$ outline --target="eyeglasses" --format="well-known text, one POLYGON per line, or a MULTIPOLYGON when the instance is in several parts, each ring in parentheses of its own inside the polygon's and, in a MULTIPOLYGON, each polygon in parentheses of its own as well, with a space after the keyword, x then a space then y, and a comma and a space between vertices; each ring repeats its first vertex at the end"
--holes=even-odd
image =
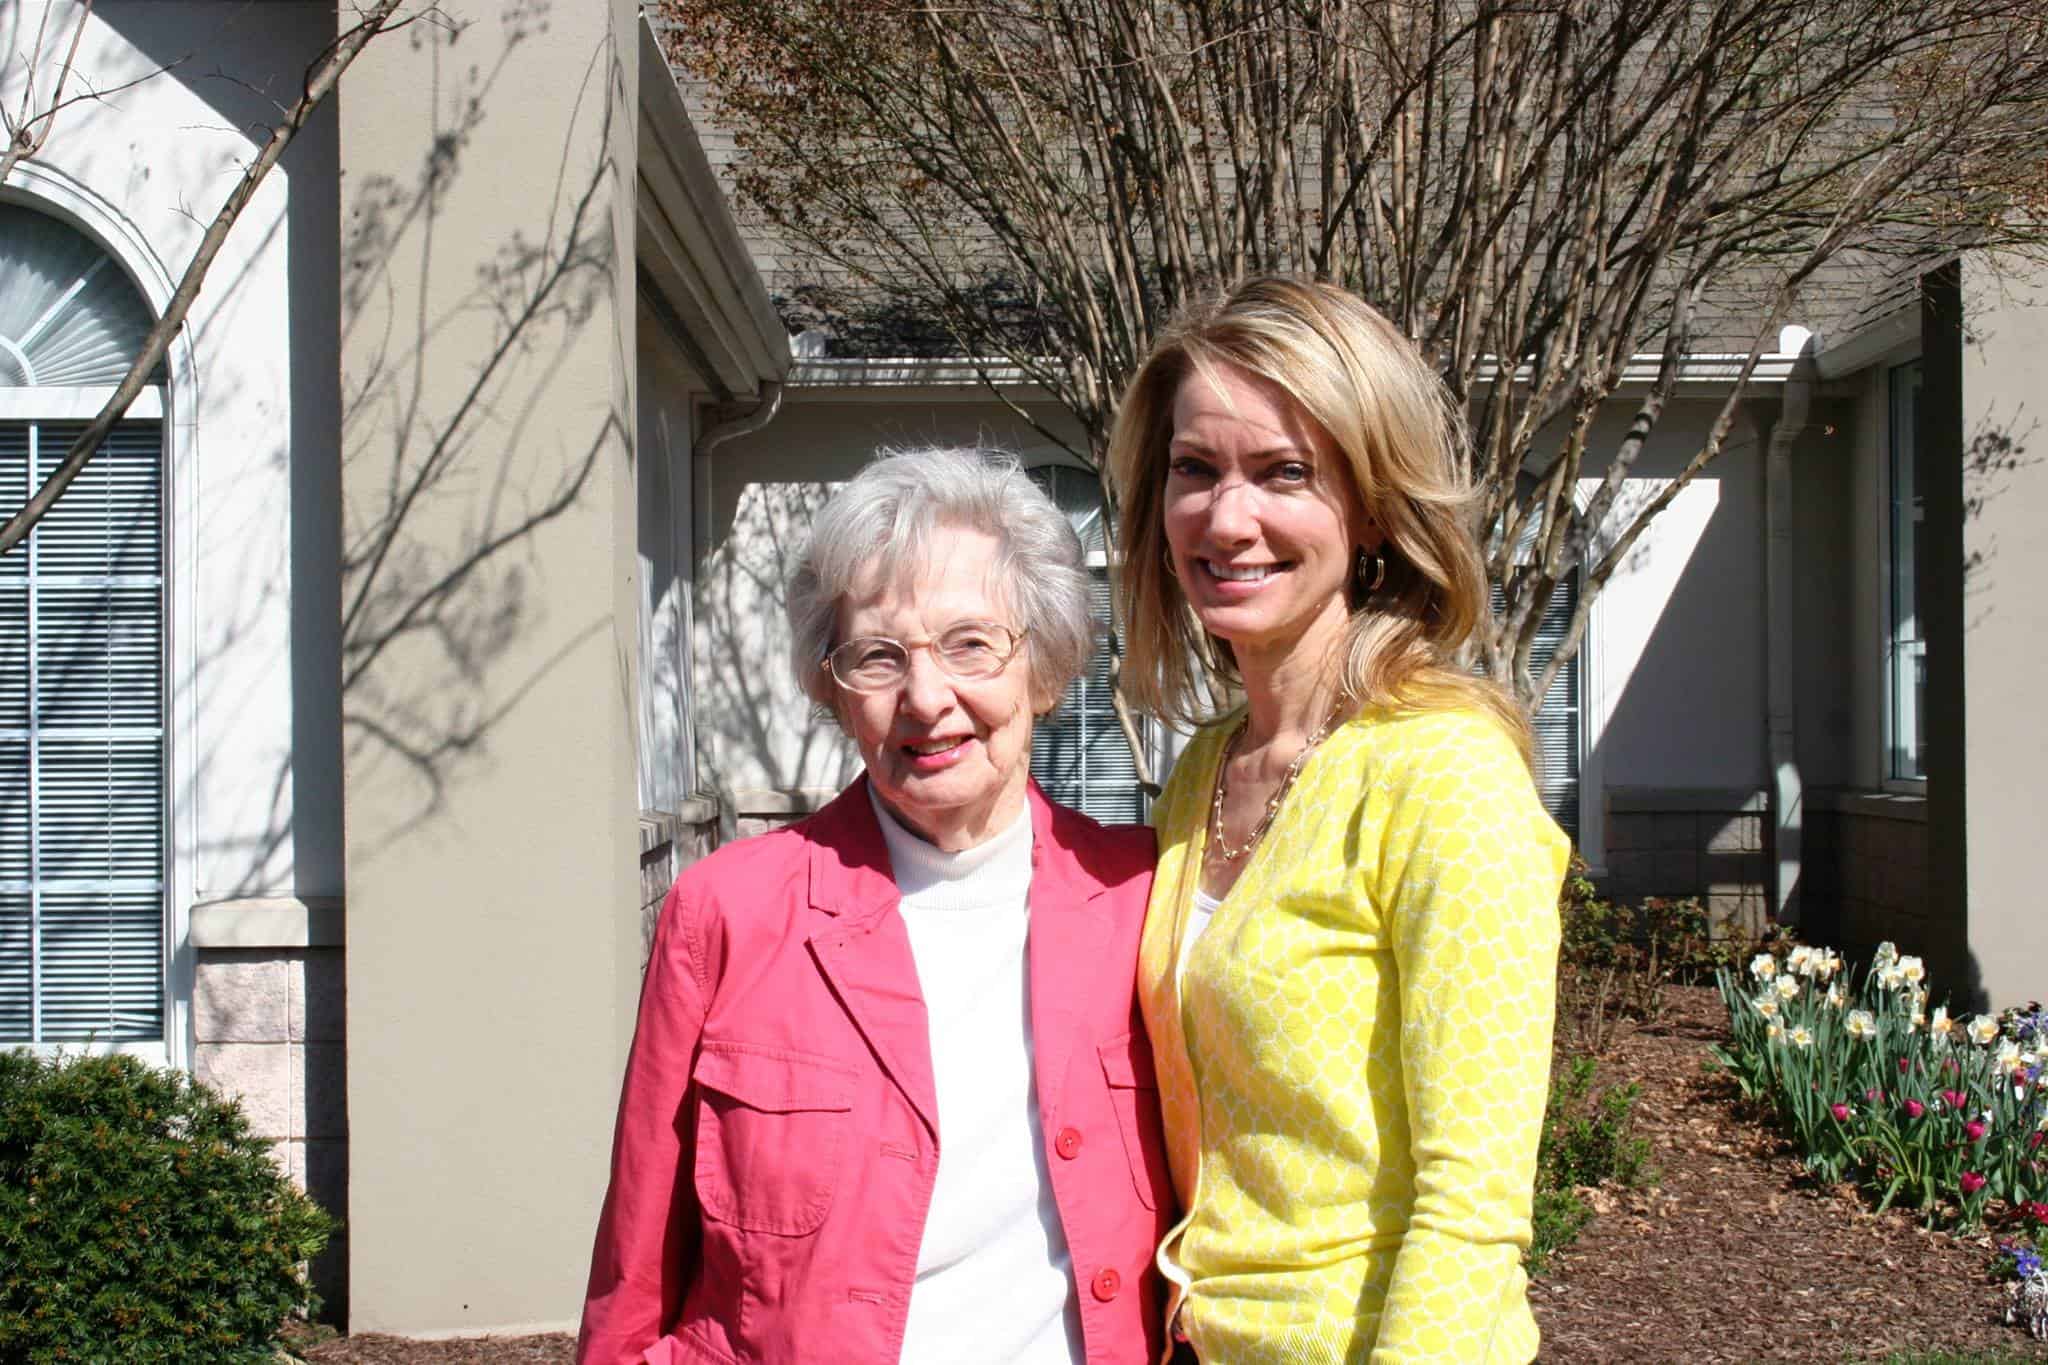
POLYGON ((849 640, 832 650, 822 664, 839 684, 854 692, 882 692, 899 685, 908 675, 911 649, 928 648, 939 667, 956 680, 978 680, 1000 674, 1021 647, 1027 631, 1014 630, 994 622, 970 621, 953 625, 927 641, 910 644, 887 637, 863 637, 849 640))

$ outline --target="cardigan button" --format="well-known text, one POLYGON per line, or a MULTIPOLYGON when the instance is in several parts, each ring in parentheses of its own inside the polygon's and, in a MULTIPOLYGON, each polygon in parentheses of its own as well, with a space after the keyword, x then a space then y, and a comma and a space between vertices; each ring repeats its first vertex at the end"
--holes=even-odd
POLYGON ((1107 1302, 1113 1300, 1121 1290, 1121 1276, 1115 1268, 1105 1267, 1097 1272, 1092 1281, 1091 1286, 1092 1293, 1098 1301, 1107 1302))
POLYGON ((1069 1126, 1060 1130, 1054 1139, 1054 1149, 1061 1158, 1071 1160, 1077 1156, 1082 1146, 1082 1136, 1079 1129, 1069 1126))

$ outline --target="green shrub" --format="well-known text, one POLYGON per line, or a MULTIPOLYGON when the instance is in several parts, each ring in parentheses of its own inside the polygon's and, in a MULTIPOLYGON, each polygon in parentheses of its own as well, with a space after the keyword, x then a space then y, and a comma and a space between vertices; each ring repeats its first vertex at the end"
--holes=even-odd
POLYGON ((1634 1132, 1635 1108, 1641 1089, 1636 1083, 1595 1091, 1596 1062, 1580 1056, 1554 1072, 1539 1142, 1533 1213, 1533 1237, 1525 1262, 1530 1275, 1542 1274, 1554 1252, 1575 1240, 1593 1213, 1578 1190, 1604 1184, 1636 1189, 1655 1181, 1648 1163, 1649 1143, 1634 1132))
POLYGON ((1695 899, 1649 898, 1634 906, 1616 904, 1601 898, 1582 860, 1574 857, 1560 895, 1561 936, 1558 983, 1558 1036, 1566 1051, 1599 1055, 1608 1052, 1627 1025, 1653 1023, 1663 1014, 1667 984, 1711 981, 1719 970, 1740 961, 1749 944, 1713 936, 1708 911, 1695 899))
POLYGON ((329 1236, 332 1221, 277 1169, 265 1141, 252 1135, 240 1109, 174 1072, 158 1071, 126 1056, 53 1059, 0 1050, 0 1361, 269 1362, 287 1316, 313 1312, 317 1301, 301 1269, 329 1236))

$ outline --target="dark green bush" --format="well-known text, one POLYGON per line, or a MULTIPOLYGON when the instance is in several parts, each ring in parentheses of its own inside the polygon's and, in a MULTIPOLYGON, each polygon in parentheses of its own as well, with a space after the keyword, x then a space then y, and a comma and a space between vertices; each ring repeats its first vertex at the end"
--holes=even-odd
POLYGON ((311 1313, 318 1304, 301 1268, 327 1241, 332 1221, 276 1167, 265 1141, 252 1135, 240 1109, 175 1072, 158 1071, 128 1057, 76 1057, 54 1061, 8 1049, 0 1052, 0 1361, 272 1362, 279 1331, 291 1315, 311 1313))
POLYGON ((1533 1210, 1533 1237, 1525 1263, 1531 1275, 1542 1274, 1554 1252, 1575 1240, 1592 1214, 1578 1190, 1605 1184, 1634 1189, 1654 1182, 1654 1173, 1648 1165, 1649 1143, 1634 1133, 1634 1108, 1641 1089, 1634 1083, 1594 1092, 1596 1062, 1581 1056, 1554 1070, 1539 1143, 1533 1210))

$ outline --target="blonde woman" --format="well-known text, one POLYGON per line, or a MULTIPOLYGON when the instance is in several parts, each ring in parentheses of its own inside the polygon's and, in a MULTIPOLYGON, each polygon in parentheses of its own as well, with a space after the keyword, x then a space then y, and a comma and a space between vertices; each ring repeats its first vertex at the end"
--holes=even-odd
POLYGON ((1409 1361, 1528 1362, 1538 1347, 1523 1276, 1537 1139, 1547 1092, 1560 886, 1569 844, 1536 799, 1525 715, 1499 688, 1468 673, 1460 658, 1483 613, 1486 593, 1457 416, 1434 374, 1399 331, 1357 298, 1327 285, 1259 278, 1177 320, 1154 346, 1119 410, 1110 456, 1122 497, 1127 684, 1144 707, 1172 721, 1203 723, 1155 807, 1161 855, 1139 957, 1139 993, 1155 1051, 1172 1171, 1186 1216, 1161 1245, 1174 1329, 1203 1362, 1409 1361), (1210 698, 1243 698, 1219 719, 1210 698))

